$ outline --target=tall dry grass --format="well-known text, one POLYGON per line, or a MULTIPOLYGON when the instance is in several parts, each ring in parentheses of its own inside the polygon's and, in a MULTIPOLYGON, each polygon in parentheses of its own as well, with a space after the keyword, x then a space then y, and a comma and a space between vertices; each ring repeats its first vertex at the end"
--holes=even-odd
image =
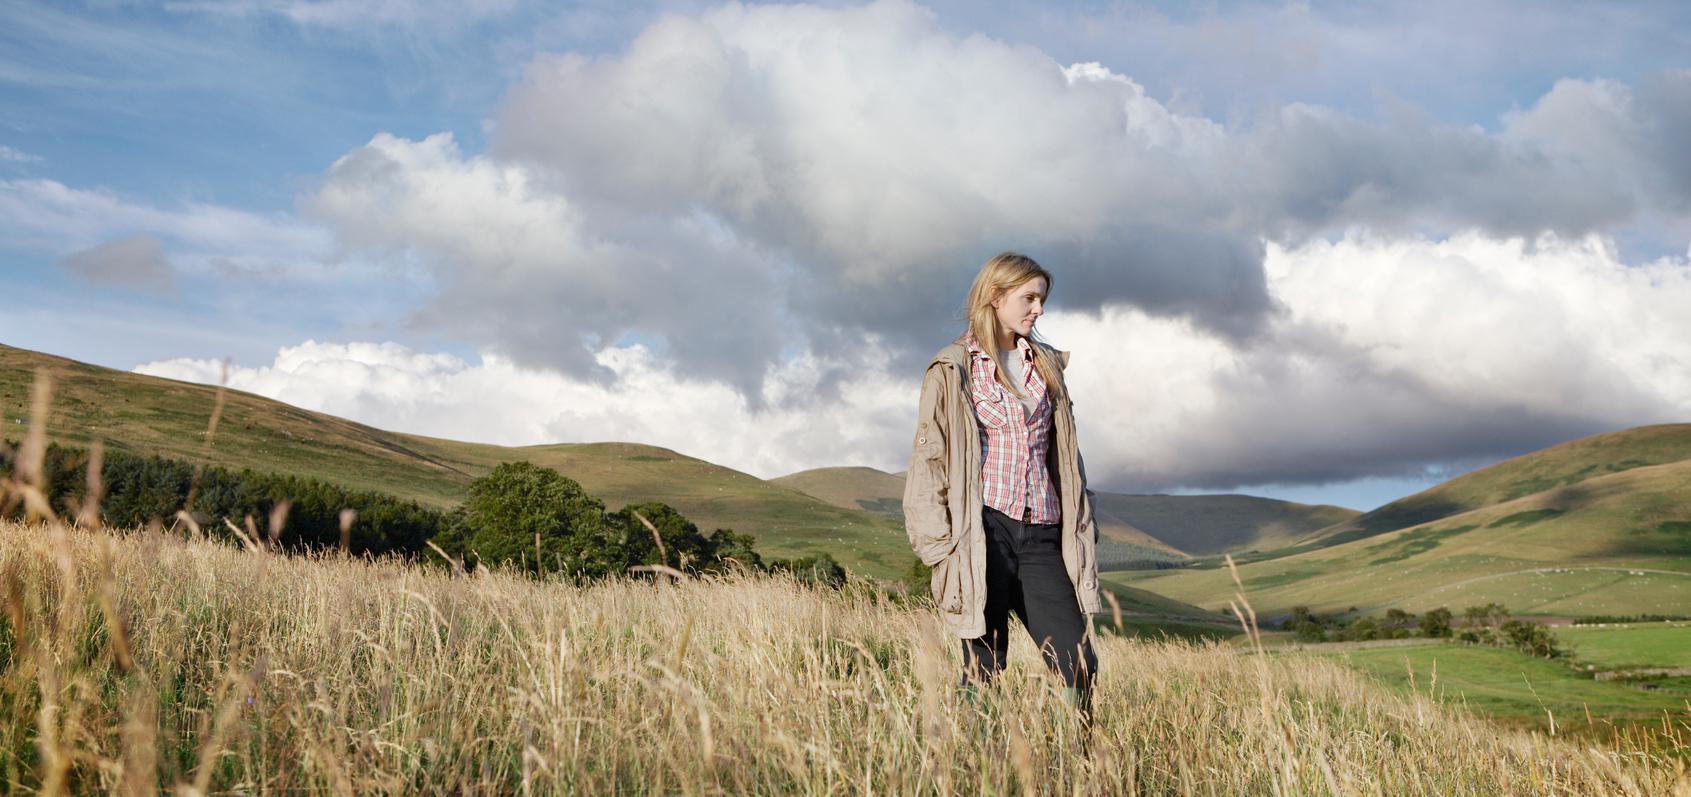
POLYGON ((1024 636, 1016 640, 1004 682, 974 709, 954 691, 960 657, 929 611, 892 604, 871 591, 819 592, 782 577, 747 575, 685 582, 618 580, 580 587, 499 573, 460 578, 446 570, 339 557, 286 557, 153 531, 82 531, 59 524, 0 523, 0 598, 8 615, 0 635, 0 776, 13 792, 240 793, 1068 794, 1691 795, 1691 774, 1669 754, 1617 753, 1490 725, 1419 697, 1386 692, 1338 665, 1314 659, 1257 656, 1225 647, 1104 638, 1090 750, 1024 636))

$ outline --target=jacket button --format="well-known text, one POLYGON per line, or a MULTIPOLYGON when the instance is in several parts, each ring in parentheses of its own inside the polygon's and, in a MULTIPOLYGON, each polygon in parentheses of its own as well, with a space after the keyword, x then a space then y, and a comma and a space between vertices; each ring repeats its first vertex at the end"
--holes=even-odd
POLYGON ((917 444, 925 444, 925 437, 919 437, 917 442, 919 443, 917 444))

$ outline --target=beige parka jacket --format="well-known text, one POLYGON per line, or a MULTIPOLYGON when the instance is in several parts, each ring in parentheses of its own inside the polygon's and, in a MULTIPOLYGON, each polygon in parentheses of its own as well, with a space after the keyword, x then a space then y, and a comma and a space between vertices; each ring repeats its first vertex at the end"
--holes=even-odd
MULTIPOLYGON (((986 545, 983 525, 980 433, 968 393, 968 355, 964 344, 954 342, 936 354, 926 371, 920 397, 916 431, 903 500, 906 532, 919 559, 932 568, 930 589, 945 625, 957 637, 971 639, 985 635, 986 545)), ((1050 473, 1057 485, 1062 517, 1062 556, 1081 611, 1090 615, 1100 612, 1096 565, 1097 529, 1077 443, 1071 402, 1065 389, 1054 399, 1050 473)), ((1059 362, 1066 367, 1069 353, 1057 351, 1059 362)))

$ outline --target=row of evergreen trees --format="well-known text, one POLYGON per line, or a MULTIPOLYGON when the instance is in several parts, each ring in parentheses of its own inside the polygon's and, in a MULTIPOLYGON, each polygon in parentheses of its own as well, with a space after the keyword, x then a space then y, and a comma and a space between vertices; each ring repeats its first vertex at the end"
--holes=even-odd
MULTIPOLYGON (((157 520, 168 524, 192 499, 191 516, 206 531, 222 536, 225 520, 243 527, 250 516, 262 532, 273 509, 284 500, 290 504, 279 544, 290 550, 323 550, 342 545, 342 510, 356 512, 346 542, 350 553, 427 558, 430 541, 468 568, 490 565, 515 568, 537 575, 562 574, 585 579, 624 574, 632 569, 660 565, 684 572, 720 572, 736 566, 759 571, 789 571, 803 581, 837 587, 846 583, 846 570, 827 553, 790 560, 765 560, 755 549, 753 536, 721 528, 707 535, 678 511, 660 501, 631 505, 612 512, 573 480, 556 471, 525 462, 504 463, 469 485, 467 500, 449 512, 375 491, 350 490, 322 480, 218 467, 204 468, 197 478, 192 463, 108 450, 102 462, 102 522, 113 527, 138 527, 157 520)), ((88 451, 55 445, 48 447, 42 466, 49 503, 63 516, 75 516, 87 500, 88 451)), ((16 445, 0 445, 0 473, 14 472, 16 445)))
MULTIPOLYGON (((107 449, 100 469, 105 492, 100 502, 102 522, 113 527, 138 527, 157 520, 169 525, 180 509, 188 508, 196 522, 209 533, 221 534, 224 519, 243 527, 249 515, 263 534, 272 509, 283 500, 291 503, 280 544, 289 549, 323 549, 341 545, 341 510, 350 508, 357 513, 347 541, 350 553, 415 555, 425 550, 425 542, 442 531, 449 516, 442 510, 375 491, 351 490, 322 480, 218 467, 205 467, 195 481, 195 466, 183 461, 107 449)), ((60 516, 75 516, 86 501, 89 451, 51 444, 42 462, 47 499, 60 516)), ((14 472, 16 445, 0 446, 0 473, 14 472)), ((19 506, 13 516, 23 514, 19 506)))

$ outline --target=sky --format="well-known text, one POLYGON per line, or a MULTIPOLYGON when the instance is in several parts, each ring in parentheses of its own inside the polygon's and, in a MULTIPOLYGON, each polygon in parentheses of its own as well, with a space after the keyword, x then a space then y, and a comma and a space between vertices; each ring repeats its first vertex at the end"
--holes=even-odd
POLYGON ((907 466, 921 370, 960 330, 963 294, 982 261, 1000 250, 1027 252, 1055 274, 1041 337, 1072 354, 1068 377, 1091 486, 1120 492, 1236 492, 1367 509, 1492 462, 1586 435, 1691 418, 1691 5, 1680 3, 985 3, 956 0, 800 4, 487 0, 231 0, 39 3, 4 0, 0 23, 0 343, 170 378, 229 385, 387 429, 509 445, 616 440, 660 445, 768 478, 823 465, 907 466))

